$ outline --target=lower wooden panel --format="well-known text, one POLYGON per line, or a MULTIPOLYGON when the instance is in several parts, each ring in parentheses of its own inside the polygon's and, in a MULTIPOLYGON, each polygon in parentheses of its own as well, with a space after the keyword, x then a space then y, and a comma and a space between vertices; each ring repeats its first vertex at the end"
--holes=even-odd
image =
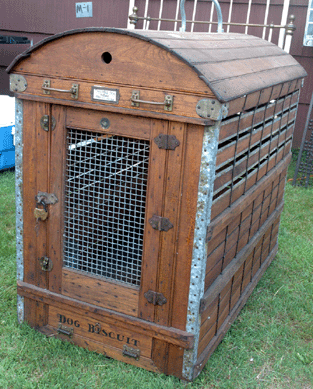
POLYGON ((99 342, 104 345, 118 349, 122 352, 123 346, 127 346, 136 349, 140 349, 140 355, 151 358, 152 338, 127 329, 118 327, 101 320, 97 321, 85 315, 81 312, 77 313, 70 310, 63 310, 50 305, 49 310, 49 318, 48 325, 57 330, 60 325, 73 329, 74 334, 88 339, 92 341, 99 342))
POLYGON ((107 282, 102 279, 85 275, 78 272, 67 269, 63 269, 62 276, 63 281, 62 284, 62 294, 74 298, 106 308, 110 309, 133 316, 137 316, 138 312, 139 291, 133 288, 127 287, 111 282, 107 282))
MULTIPOLYGON (((77 334, 75 334, 70 339, 67 335, 58 334, 57 337, 63 340, 95 352, 103 354, 107 357, 140 367, 153 372, 162 373, 151 359, 141 355, 138 361, 135 358, 124 356, 120 348, 116 348, 112 346, 105 344, 77 334)), ((56 330, 53 326, 48 325, 37 329, 44 334, 50 336, 55 336, 56 330)))

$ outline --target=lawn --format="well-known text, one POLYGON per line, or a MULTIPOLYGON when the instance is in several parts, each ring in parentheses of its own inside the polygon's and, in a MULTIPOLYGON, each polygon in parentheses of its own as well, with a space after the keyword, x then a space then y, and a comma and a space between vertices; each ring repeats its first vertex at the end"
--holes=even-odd
MULTIPOLYGON (((0 388, 28 389, 41 388, 53 389, 82 388, 174 389, 183 388, 222 389, 261 388, 282 389, 313 388, 313 188, 294 187, 288 181, 285 196, 285 205, 282 217, 279 236, 279 251, 275 259, 261 280, 233 325, 208 362, 200 376, 192 383, 184 383, 175 378, 159 375, 112 360, 100 355, 60 341, 52 337, 48 338, 30 328, 26 324, 18 325, 16 317, 15 217, 14 182, 14 172, 2 172, 0 176, 0 369, 0 388)), ((289 176, 293 176, 291 166, 289 176)))

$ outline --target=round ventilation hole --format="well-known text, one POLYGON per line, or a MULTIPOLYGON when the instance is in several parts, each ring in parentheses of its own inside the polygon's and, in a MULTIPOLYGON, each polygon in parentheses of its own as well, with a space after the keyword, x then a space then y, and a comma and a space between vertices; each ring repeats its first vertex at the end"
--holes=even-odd
POLYGON ((104 63, 109 64, 112 60, 112 55, 108 52, 104 52, 101 56, 101 58, 104 63))

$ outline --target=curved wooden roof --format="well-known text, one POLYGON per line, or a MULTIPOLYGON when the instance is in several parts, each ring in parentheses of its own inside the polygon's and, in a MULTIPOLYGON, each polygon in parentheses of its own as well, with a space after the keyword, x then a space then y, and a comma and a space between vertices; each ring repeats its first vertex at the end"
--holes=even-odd
POLYGON ((254 36, 230 33, 217 34, 168 32, 162 31, 135 31, 107 28, 89 28, 69 31, 46 38, 17 57, 8 68, 6 72, 28 73, 73 78, 90 77, 96 81, 124 83, 124 84, 171 89, 179 88, 188 92, 214 94, 219 101, 226 102, 250 93, 278 84, 305 77, 306 73, 294 58, 275 45, 254 36), (100 53, 109 51, 114 59, 118 58, 119 67, 101 68, 100 62, 94 61, 95 56, 100 60, 100 53), (135 37, 137 41, 134 50, 130 40, 134 41, 135 37), (162 78, 166 72, 168 77, 162 78))

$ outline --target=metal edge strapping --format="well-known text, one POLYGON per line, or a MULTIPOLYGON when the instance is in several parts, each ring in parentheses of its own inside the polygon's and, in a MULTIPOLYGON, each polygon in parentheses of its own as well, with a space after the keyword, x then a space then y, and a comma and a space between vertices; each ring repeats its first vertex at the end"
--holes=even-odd
MULTIPOLYGON (((19 99, 16 99, 15 106, 15 184, 16 206, 16 248, 17 276, 17 280, 23 281, 24 272, 23 251, 23 101, 19 99)), ((24 319, 24 297, 17 295, 17 308, 18 322, 21 323, 24 319)))
POLYGON ((197 358, 199 340, 200 324, 200 316, 199 312, 200 300, 204 292, 204 287, 206 264, 206 253, 207 245, 205 240, 207 227, 210 221, 213 195, 213 187, 215 176, 215 169, 220 121, 213 126, 205 127, 202 151, 199 186, 198 190, 197 211, 196 216, 193 249, 188 306, 186 330, 194 335, 195 341, 194 348, 190 350, 185 350, 184 354, 183 369, 183 377, 189 381, 193 379, 193 373, 197 358))

